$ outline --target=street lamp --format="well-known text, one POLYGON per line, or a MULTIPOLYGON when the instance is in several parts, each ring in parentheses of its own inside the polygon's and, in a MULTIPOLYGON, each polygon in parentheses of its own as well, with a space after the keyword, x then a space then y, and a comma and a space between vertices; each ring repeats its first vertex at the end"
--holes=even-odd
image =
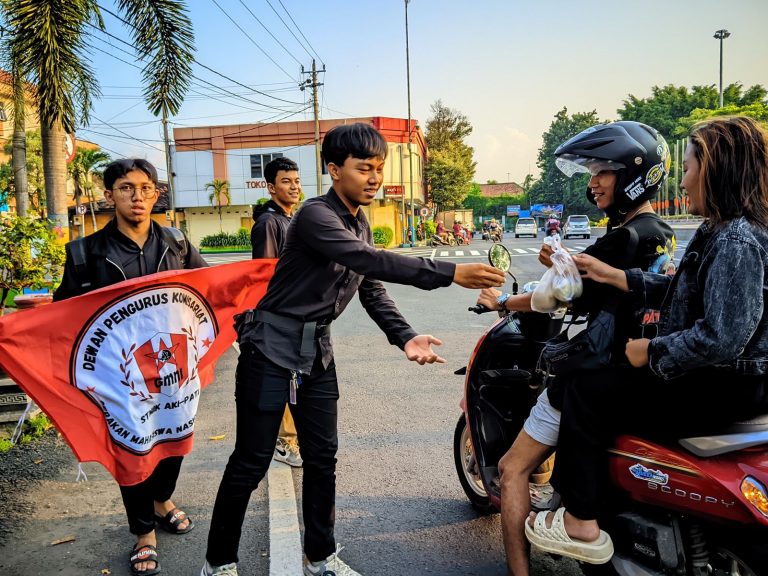
POLYGON ((716 31, 713 37, 720 41, 720 65, 719 88, 719 107, 722 108, 723 106, 723 40, 730 36, 730 32, 725 29, 721 29, 716 31))
POLYGON ((415 226, 413 226, 414 197, 413 166, 412 141, 412 129, 410 91, 410 75, 409 52, 408 15, 408 5, 410 0, 404 0, 405 10, 406 51, 407 79, 407 95, 408 117, 408 150, 409 166, 410 188, 410 212, 406 220, 409 227, 410 235, 410 242, 411 246, 415 246, 415 226))

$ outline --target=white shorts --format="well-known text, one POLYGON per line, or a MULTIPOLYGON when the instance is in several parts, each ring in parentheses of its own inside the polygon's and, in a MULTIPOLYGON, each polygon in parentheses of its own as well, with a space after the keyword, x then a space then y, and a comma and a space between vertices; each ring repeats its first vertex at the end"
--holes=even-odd
POLYGON ((531 438, 544 445, 553 447, 557 445, 560 426, 561 415, 561 411, 556 409, 550 404, 546 390, 538 396, 537 402, 532 409, 529 416, 524 423, 523 427, 525 431, 531 438))

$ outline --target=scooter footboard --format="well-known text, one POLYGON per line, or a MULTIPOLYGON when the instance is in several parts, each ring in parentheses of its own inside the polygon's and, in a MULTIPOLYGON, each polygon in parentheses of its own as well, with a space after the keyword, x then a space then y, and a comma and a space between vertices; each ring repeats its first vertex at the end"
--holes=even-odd
POLYGON ((484 448, 480 465, 485 466, 495 466, 514 441, 530 411, 539 392, 539 386, 533 385, 530 372, 517 369, 486 370, 479 375, 478 398, 475 404, 477 432, 481 437, 481 444, 484 448))

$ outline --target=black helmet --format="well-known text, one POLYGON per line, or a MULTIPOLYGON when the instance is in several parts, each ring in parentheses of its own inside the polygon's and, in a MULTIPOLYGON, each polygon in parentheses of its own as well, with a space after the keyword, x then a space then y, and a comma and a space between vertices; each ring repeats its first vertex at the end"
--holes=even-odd
MULTIPOLYGON (((632 121, 620 121, 609 124, 601 124, 588 128, 559 146, 555 152, 556 164, 561 171, 569 177, 578 172, 596 174, 603 170, 617 170, 617 178, 612 206, 606 211, 612 220, 655 196, 668 175, 671 161, 668 145, 663 137, 654 129, 648 125, 632 121)), ((593 195, 588 187, 587 198, 594 204, 593 195)))

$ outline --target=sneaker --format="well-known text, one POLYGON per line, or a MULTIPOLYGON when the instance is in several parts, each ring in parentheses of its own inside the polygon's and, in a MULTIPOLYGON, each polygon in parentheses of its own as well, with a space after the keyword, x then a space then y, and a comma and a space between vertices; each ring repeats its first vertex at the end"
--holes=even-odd
POLYGON ((281 438, 278 438, 274 453, 274 459, 280 462, 283 462, 293 467, 302 467, 303 463, 299 450, 298 444, 292 442, 288 442, 281 438))
POLYGON ((236 563, 232 563, 219 566, 212 566, 207 560, 201 571, 200 576, 238 576, 238 573, 236 563))
POLYGON ((317 562, 311 562, 307 561, 304 565, 303 572, 305 576, 363 576, 355 571, 339 558, 338 554, 343 550, 343 546, 337 545, 336 552, 324 560, 317 562))

